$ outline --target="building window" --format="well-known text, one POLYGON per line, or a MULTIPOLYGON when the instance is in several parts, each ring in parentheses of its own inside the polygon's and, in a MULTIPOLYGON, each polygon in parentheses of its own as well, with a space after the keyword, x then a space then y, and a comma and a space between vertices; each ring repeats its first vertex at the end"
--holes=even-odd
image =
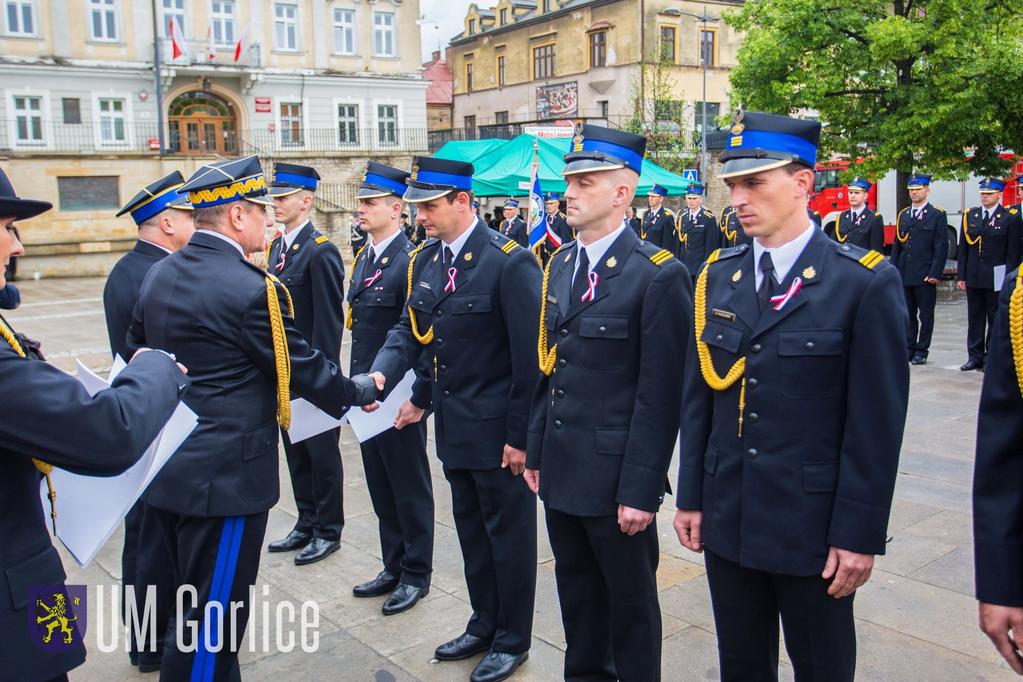
POLYGON ((119 176, 84 176, 80 177, 57 177, 58 186, 59 206, 61 211, 105 210, 118 208, 121 204, 119 196, 119 176))
POLYGON ((703 29, 700 34, 701 65, 716 66, 716 41, 717 33, 715 30, 703 29))
POLYGON ((14 118, 16 139, 19 145, 41 145, 45 143, 42 113, 43 108, 42 97, 36 96, 13 96, 13 103, 14 118))
POLYGON ((171 33, 170 26, 172 19, 175 24, 184 36, 185 26, 185 11, 184 6, 185 0, 161 0, 163 31, 164 37, 171 38, 171 33))
POLYGON ((680 122, 683 116, 683 102, 678 100, 659 99, 655 101, 655 120, 658 122, 680 122))
POLYGON ((589 43, 590 67, 601 67, 606 66, 607 60, 607 31, 597 31, 589 33, 589 43))
POLYGON ((474 115, 464 116, 463 122, 464 124, 465 139, 474 139, 476 135, 476 116, 474 115))
POLYGON ((6 0, 5 5, 5 34, 13 36, 35 36, 34 5, 33 0, 6 0))
POLYGON ((533 47, 533 78, 536 80, 550 78, 555 75, 555 43, 533 47))
POLYGON ((673 64, 677 63, 677 28, 672 26, 660 26, 660 57, 661 61, 673 64))
POLYGON ((334 11, 334 50, 336 54, 350 55, 355 53, 355 11, 352 9, 344 9, 336 8, 334 11))
POLYGON ((383 145, 392 145, 397 143, 398 107, 393 105, 378 105, 377 109, 378 131, 378 142, 383 145))
MULTIPOLYGON (((706 123, 708 131, 715 129, 716 125, 715 121, 720 115, 720 103, 714 102, 706 102, 706 123)), ((703 129, 704 122, 703 113, 703 102, 694 102, 694 108, 695 128, 698 132, 703 129)))
POLYGON ((609 102, 606 100, 598 100, 597 102, 599 114, 599 118, 607 119, 609 115, 609 102))
POLYGON ((297 102, 282 102, 280 105, 280 119, 281 141, 282 146, 302 146, 304 143, 304 133, 302 104, 297 102))
POLYGON ((509 113, 506 109, 505 111, 501 111, 495 112, 495 123, 499 125, 507 125, 509 121, 509 113))
POLYGON ((468 31, 469 35, 475 34, 476 30, 476 19, 469 19, 468 24, 468 31))
POLYGON ((89 0, 90 16, 90 35, 92 40, 101 41, 114 41, 118 40, 117 29, 116 0, 89 0))
POLYGON ((80 99, 76 98, 62 98, 63 124, 81 124, 82 120, 81 114, 80 99))
POLYGON ((503 25, 507 24, 507 8, 502 8, 500 11, 500 25, 504 26, 503 25))
POLYGON ((506 83, 506 57, 500 54, 497 58, 497 82, 499 87, 504 87, 506 83))
POLYGON ((394 14, 389 12, 374 12, 374 52, 376 56, 390 57, 395 55, 394 14))
POLYGON ((551 11, 551 0, 542 0, 542 10, 545 14, 546 13, 551 11))
POLYGON ((341 103, 337 105, 339 132, 339 144, 343 146, 352 146, 358 144, 359 136, 359 131, 358 104, 341 103))
POLYGON ((125 99, 120 98, 99 98, 98 103, 98 119, 100 139, 101 144, 109 145, 125 143, 127 139, 126 128, 125 99))
POLYGON ((275 49, 281 51, 297 51, 297 5, 288 3, 275 3, 274 10, 274 31, 275 49))
POLYGON ((467 61, 465 64, 465 79, 466 91, 470 93, 473 89, 474 83, 473 74, 474 76, 473 67, 473 62, 467 61))
POLYGON ((213 0, 211 7, 211 24, 215 46, 233 46, 236 40, 235 35, 234 20, 235 4, 234 0, 213 0))

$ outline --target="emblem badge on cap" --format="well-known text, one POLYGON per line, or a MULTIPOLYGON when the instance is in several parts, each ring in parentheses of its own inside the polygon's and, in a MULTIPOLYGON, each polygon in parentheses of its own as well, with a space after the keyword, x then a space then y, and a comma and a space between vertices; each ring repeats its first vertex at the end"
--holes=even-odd
POLYGON ((741 135, 745 129, 744 120, 744 110, 738 109, 734 117, 732 126, 730 130, 733 135, 741 135))
POLYGON ((418 173, 419 171, 419 166, 414 164, 411 168, 411 174, 410 176, 412 180, 417 180, 418 173))
POLYGON ((582 131, 582 124, 577 124, 576 129, 576 133, 573 139, 573 152, 578 152, 582 151, 582 148, 584 139, 582 131))

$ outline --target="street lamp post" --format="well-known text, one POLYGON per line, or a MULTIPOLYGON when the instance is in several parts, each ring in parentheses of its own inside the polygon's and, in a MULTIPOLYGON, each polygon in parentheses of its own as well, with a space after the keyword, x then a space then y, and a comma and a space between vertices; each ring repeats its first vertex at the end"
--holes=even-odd
MULTIPOLYGON (((707 60, 704 50, 703 36, 701 32, 698 40, 702 70, 702 103, 700 155, 700 181, 704 183, 707 161, 707 135, 706 131, 707 125, 707 60)), ((689 12, 679 11, 679 14, 698 19, 705 29, 707 23, 718 21, 717 19, 708 17, 706 5, 701 16, 689 12)))

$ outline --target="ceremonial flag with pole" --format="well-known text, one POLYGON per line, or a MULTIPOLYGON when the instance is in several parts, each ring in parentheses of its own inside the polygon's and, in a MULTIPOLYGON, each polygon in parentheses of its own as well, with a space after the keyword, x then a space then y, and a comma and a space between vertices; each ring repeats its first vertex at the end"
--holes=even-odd
POLYGON ((169 23, 169 30, 172 46, 172 59, 176 59, 189 53, 188 48, 180 27, 172 17, 169 23))
POLYGON ((542 193, 538 173, 539 169, 538 142, 534 140, 533 147, 534 155, 531 167, 531 187, 527 212, 527 222, 530 248, 539 260, 541 246, 547 235, 545 204, 542 199, 542 193))

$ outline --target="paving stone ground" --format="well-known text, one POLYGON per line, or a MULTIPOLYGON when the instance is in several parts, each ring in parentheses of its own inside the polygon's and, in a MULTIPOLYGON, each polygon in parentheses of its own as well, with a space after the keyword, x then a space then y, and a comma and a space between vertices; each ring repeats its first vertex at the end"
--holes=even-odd
MULTIPOLYGON (((957 371, 965 356, 965 300, 954 293, 940 300, 930 365, 913 368, 910 408, 890 527, 889 553, 878 560, 871 582, 857 593, 858 677, 862 680, 1009 680, 1014 677, 976 626, 976 605, 972 595, 971 511, 970 494, 977 404, 982 374, 957 371)), ((319 606, 318 651, 276 652, 276 632, 267 632, 273 653, 243 652, 243 676, 247 681, 312 680, 466 680, 475 662, 436 663, 431 660, 434 646, 462 632, 470 611, 452 519, 450 493, 436 459, 432 460, 437 505, 435 565, 431 594, 407 614, 386 618, 378 611, 382 600, 357 600, 351 596, 351 586, 374 576, 380 567, 375 517, 366 490, 358 447, 349 428, 342 431, 345 517, 341 551, 323 562, 299 569, 288 555, 262 555, 254 618, 267 606, 271 615, 284 602, 316 601, 319 606)), ((702 560, 679 545, 671 528, 672 506, 668 499, 658 517, 662 553, 658 578, 663 619, 663 672, 665 680, 710 680, 719 678, 713 622, 702 560)), ((96 371, 107 371, 110 363, 101 299, 103 279, 21 281, 23 307, 6 316, 17 329, 41 341, 50 361, 70 371, 77 359, 96 371)), ((553 574, 553 560, 538 507, 540 533, 534 638, 529 661, 513 679, 524 681, 559 679, 565 646, 553 574)), ((87 663, 70 675, 75 682, 156 680, 133 671, 123 650, 105 654, 98 649, 96 604, 91 600, 87 663)), ((119 580, 121 536, 116 534, 91 566, 80 568, 65 554, 68 582, 112 586, 119 580)), ((279 537, 291 529, 296 514, 281 450, 282 499, 269 515, 268 539, 279 537)), ((793 678, 782 649, 782 678, 793 678)), ((256 629, 256 650, 262 647, 264 632, 256 629)), ((348 335, 343 352, 347 367, 348 335)))

